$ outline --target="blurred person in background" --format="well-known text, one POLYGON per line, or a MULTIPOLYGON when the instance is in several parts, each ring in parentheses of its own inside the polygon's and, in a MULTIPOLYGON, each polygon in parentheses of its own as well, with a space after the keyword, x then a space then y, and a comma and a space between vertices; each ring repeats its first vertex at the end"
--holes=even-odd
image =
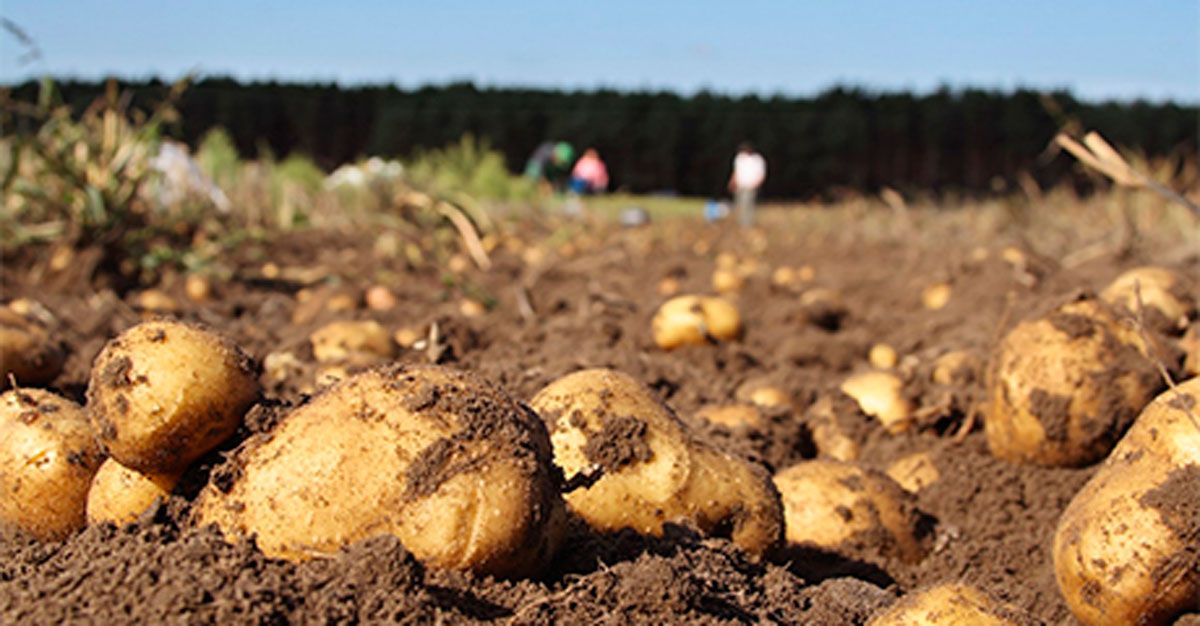
POLYGON ((609 182, 609 178, 606 166, 594 148, 588 148, 576 163, 572 171, 570 186, 572 191, 579 194, 589 194, 600 193, 607 189, 609 182))
POLYGON ((730 190, 733 194, 739 222, 743 227, 750 227, 754 221, 755 204, 758 191, 765 179, 766 173, 766 162, 762 155, 755 151, 752 145, 748 142, 743 142, 740 146, 737 154, 734 159, 732 174, 728 185, 730 190))
POLYGON ((540 144, 528 161, 524 174, 531 179, 537 181, 539 188, 545 193, 552 191, 562 191, 566 185, 568 176, 574 160, 574 148, 566 141, 548 141, 540 144))

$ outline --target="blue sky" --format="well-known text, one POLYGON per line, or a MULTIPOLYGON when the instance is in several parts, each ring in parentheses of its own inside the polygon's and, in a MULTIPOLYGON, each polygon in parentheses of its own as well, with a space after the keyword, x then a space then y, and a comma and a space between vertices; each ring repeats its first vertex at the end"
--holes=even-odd
POLYGON ((395 82, 405 87, 469 79, 481 84, 575 88, 670 89, 689 93, 704 87, 717 92, 804 95, 841 83, 881 90, 931 90, 944 83, 952 86, 1066 88, 1087 99, 1140 97, 1200 102, 1200 3, 1195 0, 1022 0, 974 1, 924 0, 803 1, 579 2, 453 0, 333 2, 239 0, 3 0, 0 15, 23 27, 40 45, 42 60, 19 66, 20 47, 8 33, 0 33, 0 81, 10 82, 34 75, 177 77, 190 70, 241 77, 357 82, 395 82))

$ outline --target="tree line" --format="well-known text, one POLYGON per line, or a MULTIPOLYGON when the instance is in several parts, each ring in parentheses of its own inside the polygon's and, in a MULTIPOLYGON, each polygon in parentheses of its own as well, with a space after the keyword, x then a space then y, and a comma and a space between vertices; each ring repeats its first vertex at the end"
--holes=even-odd
MULTIPOLYGON (((566 140, 580 150, 595 146, 608 165, 614 186, 637 192, 665 191, 705 196, 722 194, 737 144, 750 140, 769 162, 769 176, 763 194, 775 197, 808 197, 842 188, 872 191, 883 187, 981 193, 1010 185, 1024 171, 1044 185, 1076 180, 1071 159, 1046 154, 1047 146, 1057 131, 1068 123, 1099 131, 1114 143, 1153 156, 1196 154, 1200 108, 1169 103, 1079 101, 1066 92, 955 90, 945 88, 928 94, 880 93, 838 87, 812 97, 731 96, 702 92, 687 97, 668 92, 576 91, 512 88, 481 88, 467 82, 418 88, 238 81, 226 78, 205 78, 190 86, 177 106, 182 116, 169 132, 194 147, 212 127, 226 128, 243 156, 253 157, 268 149, 277 156, 303 152, 327 169, 369 155, 403 157, 451 143, 469 132, 502 153, 510 170, 520 173, 528 156, 545 140, 566 140)), ((81 109, 105 92, 103 81, 67 81, 56 84, 64 101, 81 109)), ((169 86, 155 79, 120 83, 143 106, 163 97, 169 86)), ((15 99, 34 100, 38 86, 32 82, 9 87, 15 99)))

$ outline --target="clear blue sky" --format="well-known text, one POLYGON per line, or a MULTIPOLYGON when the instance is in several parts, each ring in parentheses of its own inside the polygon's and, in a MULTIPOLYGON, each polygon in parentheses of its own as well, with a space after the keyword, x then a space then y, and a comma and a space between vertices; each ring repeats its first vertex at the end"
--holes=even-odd
POLYGON ((337 2, 236 0, 3 0, 0 15, 18 24, 38 42, 44 57, 38 62, 19 66, 20 47, 9 33, 0 33, 0 81, 10 82, 37 74, 176 78, 189 70, 240 77, 358 82, 396 82, 404 87, 461 80, 500 86, 663 88, 689 93, 701 88, 727 93, 808 95, 838 83, 883 90, 931 90, 944 83, 952 86, 1066 88, 1087 99, 1140 97, 1200 102, 1200 3, 1196 0, 945 0, 781 1, 732 0, 575 2, 455 0, 337 2))

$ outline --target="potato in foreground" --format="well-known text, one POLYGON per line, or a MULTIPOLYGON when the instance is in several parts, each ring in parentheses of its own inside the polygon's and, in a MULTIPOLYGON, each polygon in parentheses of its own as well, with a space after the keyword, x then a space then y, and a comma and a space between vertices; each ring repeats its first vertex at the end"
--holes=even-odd
POLYGON ((789 544, 814 547, 834 551, 844 550, 876 552, 911 562, 919 561, 928 550, 928 538, 922 527, 922 517, 916 506, 915 497, 882 472, 839 461, 818 459, 799 463, 777 473, 773 480, 782 497, 786 522, 786 536, 789 544))
POLYGON ((694 440, 681 421, 643 385, 626 375, 612 370, 594 369, 569 374, 549 384, 530 403, 549 425, 555 460, 570 482, 601 471, 594 483, 566 494, 568 506, 593 527, 606 532, 629 528, 644 534, 660 536, 666 523, 682 522, 710 534, 727 527, 733 542, 752 554, 762 554, 774 546, 782 536, 782 510, 779 498, 765 470, 741 458, 730 456, 694 440))
POLYGON ((1181 613, 1200 610, 1200 378, 1194 378, 1158 396, 1148 405, 1089 482, 1077 494, 1060 517, 1053 544, 1054 569, 1062 595, 1079 622, 1090 625, 1142 624, 1152 626, 1171 623, 1181 613))
POLYGON ((1163 384, 1153 363, 1144 354, 1146 349, 1136 330, 1123 325, 1115 311, 1099 300, 1086 298, 1066 303, 1046 316, 1022 322, 1010 331, 999 344, 990 367, 988 383, 988 411, 984 427, 992 455, 1005 460, 1051 466, 1083 466, 1103 458, 1163 384))
POLYGON ((0 394, 0 524, 22 530, 42 540, 62 539, 85 525, 85 505, 90 481, 104 458, 81 407, 70 401, 43 390, 17 389, 0 394))
POLYGON ((733 304, 721 298, 690 295, 671 298, 661 306, 652 320, 652 331, 656 344, 665 351, 685 345, 701 345, 711 341, 722 341, 735 340, 741 336, 742 328, 739 312, 733 304))
POLYGON ((126 467, 110 458, 102 464, 91 482, 86 501, 86 517, 89 524, 109 522, 119 525, 133 522, 158 499, 167 499, 178 481, 177 475, 146 475, 126 467))
POLYGON ((50 383, 62 372, 65 356, 60 345, 51 339, 50 334, 43 326, 30 320, 7 307, 0 307, 0 389, 8 388, 10 374, 22 386, 38 386, 50 383))
POLYGON ((260 391, 255 369, 249 358, 227 338, 212 331, 178 321, 154 320, 132 327, 106 345, 95 360, 88 389, 88 406, 94 429, 111 456, 124 466, 149 474, 178 473, 233 434, 260 391))
POLYGON ((1028 626, 1038 624, 1036 620, 1013 607, 999 602, 979 589, 963 583, 944 583, 910 593, 869 621, 868 626, 1028 626))
POLYGON ((199 524, 217 524, 230 540, 255 535, 259 546, 267 555, 295 560, 331 553, 354 541, 392 533, 419 559, 434 566, 504 576, 522 576, 536 573, 550 560, 561 538, 565 517, 546 431, 539 419, 501 391, 470 374, 436 366, 413 367, 391 366, 360 373, 336 385, 287 415, 270 434, 249 440, 238 453, 236 477, 230 481, 215 480, 206 487, 195 505, 199 524))

